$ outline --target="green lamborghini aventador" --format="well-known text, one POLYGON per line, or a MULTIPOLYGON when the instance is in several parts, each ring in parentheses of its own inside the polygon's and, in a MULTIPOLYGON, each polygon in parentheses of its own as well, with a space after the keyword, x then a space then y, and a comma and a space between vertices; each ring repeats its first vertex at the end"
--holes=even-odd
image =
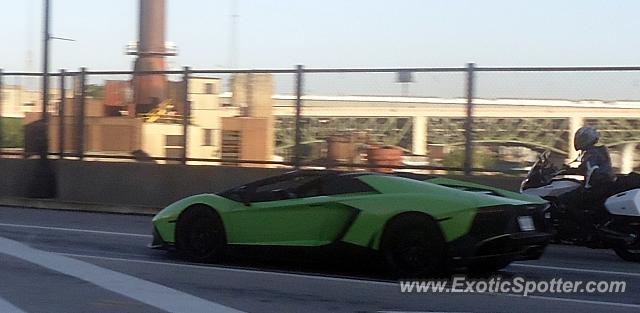
POLYGON ((524 198, 488 188, 486 192, 478 192, 479 185, 450 180, 429 182, 411 177, 373 173, 350 173, 327 171, 295 171, 244 185, 216 194, 204 194, 192 196, 173 203, 161 211, 153 218, 154 232, 153 248, 176 249, 180 255, 194 261, 218 261, 235 248, 288 248, 316 250, 344 251, 344 247, 356 250, 365 250, 379 257, 398 275, 415 277, 433 275, 453 267, 468 267, 475 270, 490 271, 503 268, 513 261, 535 259, 540 257, 549 240, 544 221, 546 202, 538 198, 524 198))

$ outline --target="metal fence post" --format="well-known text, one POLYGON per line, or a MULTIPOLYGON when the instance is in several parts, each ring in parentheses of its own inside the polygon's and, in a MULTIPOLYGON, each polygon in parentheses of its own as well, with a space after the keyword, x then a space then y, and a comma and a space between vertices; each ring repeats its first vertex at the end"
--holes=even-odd
POLYGON ((302 139, 301 128, 301 115, 302 105, 303 83, 303 79, 304 69, 303 65, 296 65, 296 101, 295 124, 295 135, 294 158, 294 166, 297 170, 300 166, 302 157, 301 144, 302 139))
POLYGON ((4 132, 3 125, 3 120, 2 116, 3 108, 3 69, 0 69, 0 158, 2 158, 3 138, 3 130, 4 132))
POLYGON ((186 67, 184 67, 183 79, 184 95, 183 93, 184 109, 182 121, 182 154, 181 158, 182 160, 182 164, 187 164, 188 152, 188 130, 190 122, 191 108, 189 97, 189 87, 190 69, 187 65, 186 67))
POLYGON ((42 60, 42 121, 43 127, 40 134, 42 142, 39 148, 40 158, 43 159, 47 159, 49 150, 49 116, 48 118, 49 95, 49 42, 51 38, 50 31, 50 14, 51 10, 50 5, 50 0, 44 0, 43 33, 43 42, 42 47, 43 51, 42 60))
POLYGON ((475 63, 467 63, 467 80, 466 84, 467 92, 466 116, 465 125, 465 155, 463 167, 465 176, 472 174, 473 162, 473 105, 474 85, 475 63))
POLYGON ((84 67, 81 68, 79 85, 80 91, 80 96, 78 104, 78 108, 76 130, 77 141, 76 142, 76 150, 77 156, 79 160, 84 160, 84 154, 85 144, 84 140, 85 134, 85 116, 86 86, 86 73, 87 69, 84 67))
POLYGON ((65 118, 65 112, 66 96, 65 85, 66 73, 63 68, 60 72, 60 102, 58 110, 59 124, 58 134, 59 142, 59 159, 64 159, 65 141, 65 124, 64 126, 65 118))

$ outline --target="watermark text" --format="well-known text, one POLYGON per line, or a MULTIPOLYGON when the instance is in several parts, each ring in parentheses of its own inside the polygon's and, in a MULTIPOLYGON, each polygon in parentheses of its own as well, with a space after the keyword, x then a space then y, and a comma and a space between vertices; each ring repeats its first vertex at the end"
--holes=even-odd
POLYGON ((504 278, 502 277, 493 277, 485 279, 474 279, 463 276, 455 276, 448 280, 414 280, 400 281, 400 291, 403 293, 503 293, 516 294, 527 296, 532 294, 559 293, 625 293, 627 285, 626 281, 593 281, 567 280, 560 278, 555 278, 548 280, 534 280, 521 277, 504 278))

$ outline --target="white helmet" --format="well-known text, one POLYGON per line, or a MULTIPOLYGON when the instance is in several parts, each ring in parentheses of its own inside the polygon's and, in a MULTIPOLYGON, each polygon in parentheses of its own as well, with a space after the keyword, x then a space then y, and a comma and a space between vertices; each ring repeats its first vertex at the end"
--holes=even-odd
POLYGON ((577 150, 584 150, 594 145, 598 142, 599 138, 599 132, 594 128, 589 126, 585 126, 578 129, 575 134, 574 139, 574 148, 577 150))

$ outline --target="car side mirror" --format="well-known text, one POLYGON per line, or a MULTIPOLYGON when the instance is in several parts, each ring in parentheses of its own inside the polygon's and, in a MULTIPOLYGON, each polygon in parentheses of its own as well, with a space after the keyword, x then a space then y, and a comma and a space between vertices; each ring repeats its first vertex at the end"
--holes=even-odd
POLYGON ((251 202, 250 195, 249 191, 245 188, 243 188, 238 191, 238 195, 242 203, 246 206, 251 206, 251 202))

